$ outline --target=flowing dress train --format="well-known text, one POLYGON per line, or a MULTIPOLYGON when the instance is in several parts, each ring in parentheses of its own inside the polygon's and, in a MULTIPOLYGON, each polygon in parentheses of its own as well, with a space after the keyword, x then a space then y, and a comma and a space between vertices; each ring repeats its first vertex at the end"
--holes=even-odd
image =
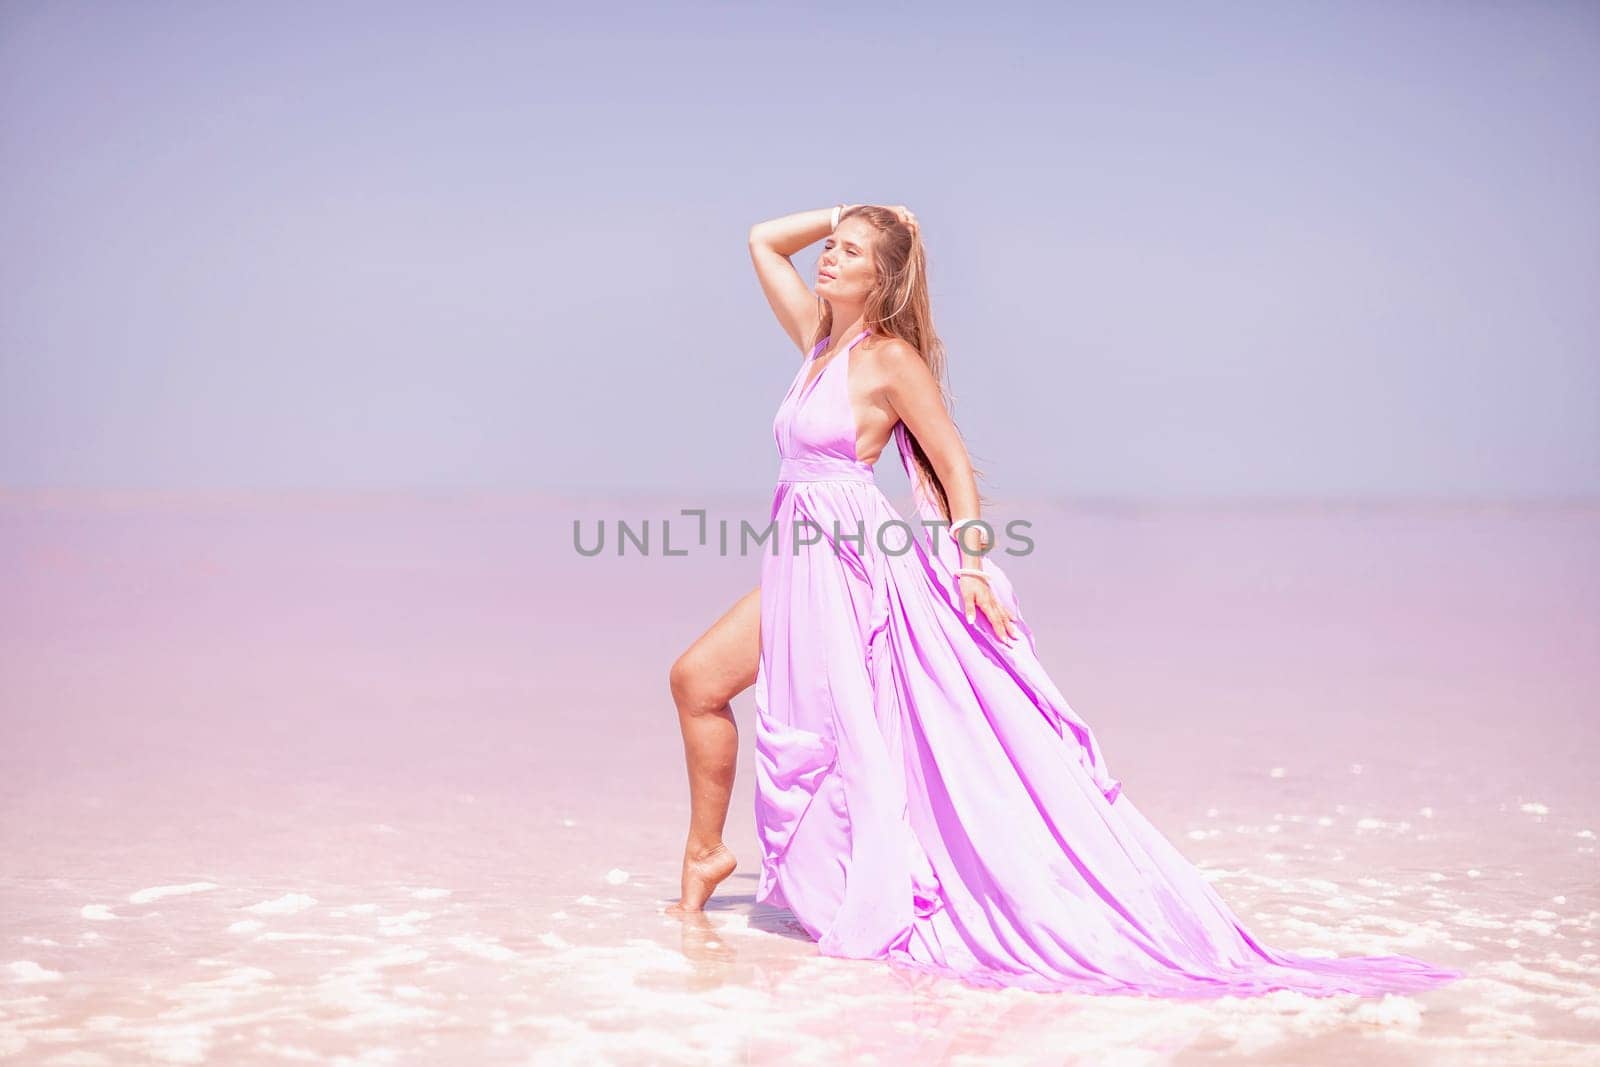
MULTIPOLYGON (((755 900, 790 909, 825 955, 881 961, 982 986, 1192 998, 1296 990, 1316 995, 1419 991, 1457 979, 1463 973, 1402 955, 1333 958, 1277 952, 1253 939, 1203 875, 1142 816, 1110 771, 1092 732, 1069 706, 1043 669, 1011 583, 991 553, 983 564, 1023 636, 1008 647, 982 615, 967 623, 953 567, 960 566, 959 547, 948 530, 911 525, 898 515, 859 456, 848 390, 850 354, 866 330, 811 377, 826 338, 805 358, 773 421, 781 463, 771 512, 773 542, 762 557, 760 657, 756 685, 756 822, 763 861, 755 900)), ((893 434, 914 490, 919 520, 943 521, 916 472, 904 423, 893 434)))

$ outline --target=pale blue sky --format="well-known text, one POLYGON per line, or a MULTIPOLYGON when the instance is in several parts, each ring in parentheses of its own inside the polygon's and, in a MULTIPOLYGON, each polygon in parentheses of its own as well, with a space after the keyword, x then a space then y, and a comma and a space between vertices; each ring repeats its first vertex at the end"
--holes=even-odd
MULTIPOLYGON (((928 239, 936 321, 948 348, 956 415, 991 492, 1078 496, 1564 495, 1600 493, 1600 6, 1590 3, 1225 3, 1194 5, 406 5, 6 4, 0 23, 0 486, 763 490, 777 474, 770 420, 799 360, 756 287, 743 239, 757 219, 843 200, 910 204, 928 239)), ((809 280, 816 250, 796 257, 809 280)))

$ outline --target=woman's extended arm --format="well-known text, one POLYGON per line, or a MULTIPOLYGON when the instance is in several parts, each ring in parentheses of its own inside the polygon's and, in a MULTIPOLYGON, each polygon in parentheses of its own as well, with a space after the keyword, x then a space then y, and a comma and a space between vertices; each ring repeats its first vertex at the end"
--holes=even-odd
MULTIPOLYGON (((911 346, 898 338, 888 341, 878 358, 884 371, 884 394, 898 416, 922 447, 944 487, 953 520, 982 518, 976 479, 967 450, 945 406, 938 385, 925 360, 911 346)), ((1020 635, 1006 607, 994 595, 982 578, 964 575, 958 580, 968 621, 973 622, 977 609, 982 611, 1001 640, 1012 641, 1020 635)), ((969 527, 960 538, 962 567, 982 571, 984 555, 970 550, 977 543, 977 534, 969 527)))
POLYGON ((790 214, 755 224, 749 231, 749 250, 764 294, 783 328, 802 352, 807 353, 819 318, 816 297, 788 258, 831 233, 832 206, 790 214))
MULTIPOLYGON (((894 338, 885 345, 879 359, 884 372, 885 397, 928 456, 945 490, 954 520, 981 518, 979 492, 968 452, 944 404, 938 385, 925 361, 910 345, 894 338)), ((963 566, 981 567, 982 556, 965 550, 967 539, 963 538, 963 566)))

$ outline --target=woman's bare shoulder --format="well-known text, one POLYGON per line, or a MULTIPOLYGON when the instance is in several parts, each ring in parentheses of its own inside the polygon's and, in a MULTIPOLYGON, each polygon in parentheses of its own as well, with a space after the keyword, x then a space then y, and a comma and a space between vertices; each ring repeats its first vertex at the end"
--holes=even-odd
POLYGON ((887 375, 901 375, 915 372, 916 368, 927 370, 926 362, 916 348, 901 337, 871 337, 861 346, 870 361, 880 373, 887 375))

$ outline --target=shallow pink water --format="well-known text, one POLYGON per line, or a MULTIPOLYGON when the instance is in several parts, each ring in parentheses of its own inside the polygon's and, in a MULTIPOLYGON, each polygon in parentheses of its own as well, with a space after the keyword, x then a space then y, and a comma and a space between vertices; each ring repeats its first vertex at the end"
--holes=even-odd
MULTIPOLYGON (((1411 1063, 1592 1062, 1600 1052, 1600 794, 1592 767, 1600 748, 1600 507, 1447 506, 1070 509, 1013 503, 996 514, 1033 521, 1034 555, 1005 560, 1048 667, 1145 813, 1210 874, 1253 931, 1277 947, 1347 953, 1401 951, 1469 970, 1469 979, 1418 997, 1312 999, 1293 994, 1201 1004, 987 992, 906 978, 874 964, 820 958, 784 914, 752 904, 758 859, 751 823, 749 693, 734 701, 745 751, 728 834, 742 864, 698 923, 667 917, 688 813, 680 739, 665 680, 674 655, 756 580, 760 561, 696 546, 687 500, 39 493, 0 495, 0 1053, 22 1062, 800 1062, 863 1058, 1038 1063, 1344 1062, 1411 1063), (572 520, 672 518, 678 558, 648 557, 582 559, 572 548, 572 520)), ((712 516, 765 521, 765 497, 710 504, 712 516)))

